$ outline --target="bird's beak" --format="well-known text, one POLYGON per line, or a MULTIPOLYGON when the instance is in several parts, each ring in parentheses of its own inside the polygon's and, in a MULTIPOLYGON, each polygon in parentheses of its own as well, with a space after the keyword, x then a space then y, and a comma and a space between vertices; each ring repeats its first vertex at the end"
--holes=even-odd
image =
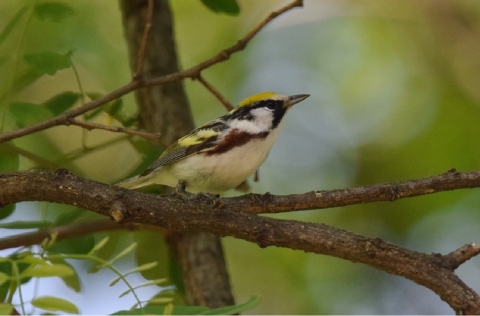
POLYGON ((285 103, 284 107, 286 107, 288 108, 302 101, 311 95, 307 94, 297 94, 299 95, 295 95, 289 96, 289 98, 285 103))

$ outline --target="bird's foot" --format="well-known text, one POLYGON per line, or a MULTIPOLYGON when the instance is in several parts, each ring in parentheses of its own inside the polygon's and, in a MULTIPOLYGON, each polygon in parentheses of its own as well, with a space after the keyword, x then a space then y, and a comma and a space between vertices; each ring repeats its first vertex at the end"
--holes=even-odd
POLYGON ((215 194, 204 192, 200 192, 195 196, 199 197, 199 196, 203 197, 207 199, 211 202, 212 206, 217 207, 222 205, 221 199, 219 194, 215 194))
POLYGON ((212 205, 216 207, 222 205, 221 201, 220 196, 219 194, 214 194, 206 192, 199 192, 196 194, 191 193, 186 191, 186 183, 184 180, 180 180, 177 184, 175 188, 175 191, 178 196, 186 200, 191 200, 189 201, 199 198, 205 198, 211 201, 212 205))
POLYGON ((183 180, 179 180, 175 188, 175 193, 180 197, 184 199, 191 199, 195 197, 196 195, 186 191, 185 189, 186 187, 186 182, 183 180))

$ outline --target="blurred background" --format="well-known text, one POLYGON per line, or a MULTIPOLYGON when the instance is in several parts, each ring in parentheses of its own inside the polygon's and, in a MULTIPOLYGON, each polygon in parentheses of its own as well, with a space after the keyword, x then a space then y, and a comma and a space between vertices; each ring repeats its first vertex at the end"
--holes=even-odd
MULTIPOLYGON (((260 170, 260 182, 252 184, 253 192, 283 194, 401 181, 438 175, 453 167, 462 172, 480 168, 480 2, 472 0, 367 1, 306 0, 303 9, 296 9, 274 20, 241 52, 203 72, 203 76, 233 104, 256 92, 273 91, 285 94, 310 93, 311 97, 290 111, 283 130, 269 157, 260 170)), ((254 294, 263 295, 263 303, 248 313, 257 314, 453 314, 452 310, 432 292, 408 280, 358 264, 330 257, 271 247, 264 250, 253 244, 231 238, 223 238, 235 298, 241 303, 254 294)), ((75 11, 61 23, 24 19, 0 45, 0 95, 6 95, 1 104, 4 132, 16 126, 7 119, 13 114, 4 109, 15 102, 40 104, 63 91, 79 92, 79 86, 71 67, 43 77, 13 93, 9 92, 25 66, 19 57, 26 52, 54 51, 70 53, 84 92, 107 93, 129 82, 130 75, 118 4, 113 0, 64 1, 75 11)), ((409 249, 430 253, 447 253, 467 243, 480 241, 480 191, 475 189, 442 193, 398 201, 276 215, 275 217, 323 223, 371 237, 377 237, 409 249)), ((152 162, 161 149, 151 142, 98 130, 88 132, 76 127, 57 127, 13 142, 14 146, 30 151, 57 167, 64 167, 87 178, 113 184, 152 162)), ((270 13, 289 1, 263 1, 239 0, 239 16, 218 15, 210 11, 199 1, 171 1, 180 63, 183 68, 191 67, 233 44, 270 13)), ((118 310, 120 305, 131 306, 132 302, 108 291, 108 273, 103 276, 82 275, 83 294, 68 293, 60 282, 45 282, 39 291, 59 293, 78 303, 83 313, 106 313, 118 310), (99 294, 95 289, 102 289, 102 303, 91 304, 99 294)), ((201 124, 226 112, 223 106, 197 82, 186 80, 185 85, 196 123, 201 124)), ((149 245, 158 244, 157 234, 120 232, 110 250, 120 249, 135 239, 144 250, 122 263, 127 267, 138 261, 159 260, 167 263, 166 255, 155 255, 146 250, 149 245)), ((63 207, 29 203, 20 205, 9 219, 56 218, 67 211, 63 207)), ((480 258, 474 258, 459 268, 458 274, 473 289, 480 293, 480 258)), ((0 29, 4 27, 28 0, 9 0, 0 2, 0 29)), ((19 156, 19 169, 49 168, 43 160, 19 156)), ((123 106, 118 113, 133 118, 136 110, 132 94, 122 98, 123 106)), ((103 124, 119 124, 118 115, 105 111, 91 119, 103 124)), ((158 274, 166 276, 168 268, 158 274)), ((69 212, 80 212, 70 207, 69 212)))

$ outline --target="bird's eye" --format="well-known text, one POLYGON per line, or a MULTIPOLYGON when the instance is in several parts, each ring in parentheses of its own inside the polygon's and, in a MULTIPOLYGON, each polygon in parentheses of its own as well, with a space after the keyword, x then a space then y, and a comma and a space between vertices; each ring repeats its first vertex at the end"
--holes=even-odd
POLYGON ((276 106, 275 102, 269 101, 267 101, 265 106, 269 109, 272 109, 273 110, 276 106))

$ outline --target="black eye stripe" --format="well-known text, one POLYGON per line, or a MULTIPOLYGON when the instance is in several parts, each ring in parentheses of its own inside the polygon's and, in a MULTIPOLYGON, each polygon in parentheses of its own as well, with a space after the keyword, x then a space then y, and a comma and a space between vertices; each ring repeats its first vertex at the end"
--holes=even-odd
POLYGON ((227 120, 236 119, 240 118, 248 120, 253 120, 254 116, 249 113, 254 109, 261 108, 267 108, 271 110, 279 109, 283 113, 283 101, 277 100, 264 100, 253 103, 252 105, 236 108, 235 112, 226 114, 222 118, 222 120, 227 120))

